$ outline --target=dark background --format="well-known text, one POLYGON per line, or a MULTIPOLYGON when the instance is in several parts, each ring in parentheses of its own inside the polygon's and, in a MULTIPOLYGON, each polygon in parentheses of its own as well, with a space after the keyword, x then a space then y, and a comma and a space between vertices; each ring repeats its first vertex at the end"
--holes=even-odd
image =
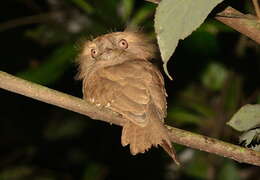
MULTIPOLYGON (((123 148, 120 143, 121 128, 99 121, 94 121, 84 116, 10 92, 0 89, 0 180, 60 180, 145 179, 190 179, 229 180, 250 179, 255 180, 259 179, 259 168, 188 148, 179 145, 175 145, 180 159, 182 163, 182 167, 177 167, 167 155, 160 149, 153 148, 147 154, 131 156, 128 148, 123 148)), ((0 11, 0 69, 14 75, 78 97, 82 97, 81 88, 81 82, 73 79, 77 72, 77 68, 74 62, 78 49, 77 44, 82 40, 112 31, 122 31, 127 26, 138 27, 154 39, 153 19, 156 5, 140 0, 88 0, 6 0, 1 2, 0 11)), ((249 103, 260 103, 259 89, 260 53, 259 45, 224 25, 214 20, 212 13, 201 27, 185 40, 181 41, 167 68, 175 80, 171 81, 165 76, 168 95, 168 116, 166 120, 167 124, 180 128, 237 144, 239 134, 225 124, 236 111, 243 105, 249 103)), ((217 7, 215 11, 229 5, 245 13, 254 13, 252 6, 250 1, 233 1, 229 0, 217 7)))

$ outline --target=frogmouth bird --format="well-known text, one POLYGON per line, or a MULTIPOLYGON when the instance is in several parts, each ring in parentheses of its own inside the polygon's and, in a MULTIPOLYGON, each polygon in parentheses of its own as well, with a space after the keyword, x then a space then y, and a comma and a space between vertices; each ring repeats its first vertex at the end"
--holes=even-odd
POLYGON ((149 60, 156 58, 156 46, 143 34, 139 32, 115 32, 103 35, 98 37, 93 40, 84 42, 78 58, 79 69, 78 78, 83 80, 83 99, 100 107, 107 108, 121 115, 126 121, 122 130, 121 142, 123 146, 130 145, 130 152, 134 155, 145 152, 153 146, 162 146, 163 148, 178 165, 178 162, 168 134, 168 131, 164 125, 164 119, 166 115, 166 94, 163 77, 160 72, 149 60))

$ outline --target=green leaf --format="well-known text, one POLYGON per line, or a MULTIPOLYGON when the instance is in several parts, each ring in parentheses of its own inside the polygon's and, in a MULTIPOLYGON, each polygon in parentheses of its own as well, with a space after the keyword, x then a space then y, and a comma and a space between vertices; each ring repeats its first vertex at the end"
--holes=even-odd
POLYGON ((155 16, 155 30, 157 34, 157 38, 162 57, 164 64, 164 69, 167 75, 169 76, 167 69, 167 63, 169 59, 173 53, 180 39, 184 39, 200 26, 206 18, 212 9, 218 4, 224 0, 195 0, 197 1, 191 0, 162 0, 157 8, 155 16))
POLYGON ((132 13, 134 6, 134 0, 123 0, 121 1, 120 10, 122 11, 120 11, 122 15, 122 19, 125 21, 127 21, 132 13))
POLYGON ((73 44, 68 44, 56 49, 56 50, 43 64, 36 68, 31 68, 23 72, 18 73, 17 76, 18 76, 24 79, 45 85, 55 82, 67 69, 72 63, 72 59, 73 61, 76 52, 74 47, 73 44))
POLYGON ((227 122, 227 124, 233 128, 238 131, 246 131, 255 127, 260 124, 260 104, 256 104, 254 105, 248 104, 239 109, 239 111, 234 114, 230 121, 227 122))
POLYGON ((260 128, 257 128, 247 131, 240 136, 239 139, 240 144, 246 147, 260 152, 260 128))
POLYGON ((152 4, 148 4, 144 6, 137 10, 130 23, 129 22, 129 27, 137 27, 145 21, 152 13, 155 7, 156 6, 152 4))
POLYGON ((203 85, 209 89, 214 90, 212 91, 217 91, 222 89, 225 81, 226 81, 228 75, 228 71, 227 70, 223 65, 216 63, 215 64, 214 62, 209 64, 202 76, 202 79, 203 85))

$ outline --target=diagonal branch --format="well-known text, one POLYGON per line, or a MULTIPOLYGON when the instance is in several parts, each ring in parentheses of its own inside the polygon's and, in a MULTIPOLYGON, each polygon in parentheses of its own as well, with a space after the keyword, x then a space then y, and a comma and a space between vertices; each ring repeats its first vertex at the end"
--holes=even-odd
POLYGON ((215 18, 216 19, 221 22, 232 28, 241 33, 245 35, 259 44, 260 44, 260 23, 256 16, 250 15, 246 15, 242 13, 231 7, 227 7, 226 9, 216 15, 215 18))
POLYGON ((259 0, 252 0, 255 10, 258 20, 260 21, 260 7, 258 1, 259 0))
POLYGON ((6 89, 6 90, 20 94, 34 99, 66 109, 88 116, 92 118, 92 119, 96 119, 104 121, 109 123, 113 123, 118 125, 122 125, 125 121, 116 114, 107 109, 102 109, 92 104, 87 103, 82 99, 48 88, 43 86, 11 75, 0 70, 0 88, 6 89))
MULTIPOLYGON (((2 88, 40 101, 55 105, 75 112, 88 116, 92 118, 119 125, 123 125, 126 121, 119 115, 108 110, 103 108, 103 109, 96 106, 88 103, 82 99, 63 93, 48 88, 25 80, 16 77, 2 71, 0 71, 0 88, 2 88)), ((255 165, 260 166, 260 152, 258 152, 228 143, 215 139, 172 127, 168 126, 170 136, 172 142, 184 145, 193 148, 233 159, 237 161, 255 165)))

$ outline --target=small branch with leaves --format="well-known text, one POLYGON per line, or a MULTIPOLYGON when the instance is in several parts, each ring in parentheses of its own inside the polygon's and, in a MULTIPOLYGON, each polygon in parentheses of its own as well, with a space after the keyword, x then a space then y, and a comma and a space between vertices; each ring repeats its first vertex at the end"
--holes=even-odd
MULTIPOLYGON (((260 9, 259 5, 258 0, 252 0, 256 15, 257 16, 255 16, 251 14, 244 14, 235 9, 231 7, 230 6, 224 9, 223 11, 216 14, 215 19, 216 19, 221 22, 233 29, 248 37, 256 42, 260 44, 260 35, 259 37, 260 31, 260 9)), ((145 0, 156 4, 158 4, 162 1, 160 0, 145 0)))
MULTIPOLYGON (((110 123, 113 122, 117 125, 122 125, 126 122, 120 115, 113 112, 105 108, 101 108, 94 105, 88 103, 82 99, 54 90, 48 88, 22 79, 11 75, 0 70, 0 88, 23 95, 31 98, 67 109, 90 117, 93 119, 95 119, 110 123)), ((172 142, 184 145, 192 148, 197 149, 229 158, 233 159, 237 161, 255 165, 260 167, 260 152, 258 152, 225 142, 212 138, 194 133, 176 128, 168 126, 167 127, 169 130, 169 134, 172 142)))

